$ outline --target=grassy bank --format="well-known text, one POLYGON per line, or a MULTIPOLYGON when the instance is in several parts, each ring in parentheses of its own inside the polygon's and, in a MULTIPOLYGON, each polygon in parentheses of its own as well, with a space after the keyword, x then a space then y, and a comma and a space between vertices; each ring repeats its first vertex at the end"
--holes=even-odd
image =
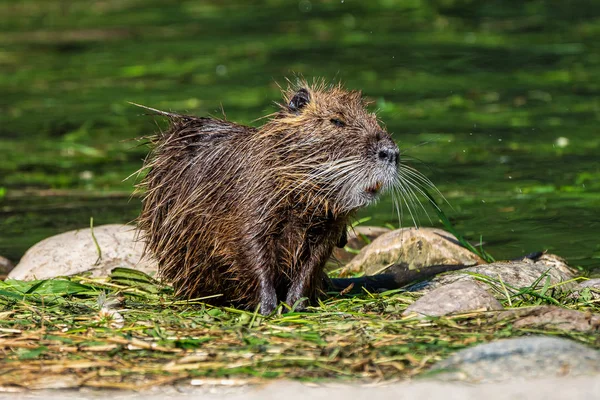
MULTIPOLYGON (((324 379, 374 381, 401 379, 418 376, 437 361, 462 348, 496 339, 539 333, 562 336, 599 348, 600 344, 597 333, 564 332, 550 329, 515 329, 511 320, 499 321, 482 313, 474 313, 446 318, 417 319, 400 315, 417 295, 397 291, 348 297, 334 295, 306 313, 291 312, 263 317, 254 312, 206 306, 199 301, 178 301, 172 297, 172 291, 140 273, 118 268, 109 279, 99 280, 81 276, 65 279, 31 282, 10 281, 0 284, 0 345, 3 349, 4 361, 0 367, 0 386, 16 385, 30 388, 83 386, 140 389, 153 385, 202 379, 205 384, 246 384, 276 378, 316 381, 324 379)), ((508 296, 503 302, 508 307, 559 303, 566 308, 600 313, 600 303, 584 296, 573 300, 545 288, 508 296)))

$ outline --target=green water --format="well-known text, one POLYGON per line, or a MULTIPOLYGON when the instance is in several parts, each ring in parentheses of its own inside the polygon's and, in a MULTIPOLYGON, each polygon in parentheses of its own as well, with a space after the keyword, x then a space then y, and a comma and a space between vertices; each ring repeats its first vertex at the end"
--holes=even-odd
MULTIPOLYGON (((45 237, 73 228, 88 226, 90 216, 98 224, 132 221, 139 209, 138 200, 129 198, 134 180, 122 180, 139 168, 146 150, 130 139, 155 131, 153 119, 142 115, 126 101, 201 115, 220 115, 221 104, 230 120, 253 124, 254 119, 274 110, 272 103, 279 98, 276 83, 295 73, 343 80, 349 88, 359 88, 368 96, 405 153, 421 161, 411 163, 434 181, 451 205, 443 208, 459 231, 476 243, 483 237, 485 248, 497 258, 511 258, 544 248, 567 257, 572 264, 590 268, 600 265, 600 18, 600 1, 414 0, 346 1, 216 1, 106 0, 102 1, 0 0, 0 204, 0 253, 16 262, 30 245, 45 237)), ((373 217, 370 223, 399 225, 388 198, 361 213, 373 217)), ((439 226, 439 222, 420 215, 420 224, 439 226)))

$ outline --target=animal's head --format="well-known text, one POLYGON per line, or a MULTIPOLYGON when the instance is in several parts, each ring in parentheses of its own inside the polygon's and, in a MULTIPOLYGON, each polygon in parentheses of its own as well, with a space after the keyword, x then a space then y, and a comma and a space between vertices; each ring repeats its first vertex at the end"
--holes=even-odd
POLYGON ((281 172, 299 193, 303 190, 312 198, 342 212, 348 212, 372 203, 382 191, 395 185, 398 180, 399 160, 399 149, 373 113, 368 111, 366 102, 359 91, 346 91, 339 85, 326 86, 322 81, 310 85, 303 81, 283 91, 284 101, 279 112, 265 126, 265 131, 277 138, 276 150, 281 160, 281 172))

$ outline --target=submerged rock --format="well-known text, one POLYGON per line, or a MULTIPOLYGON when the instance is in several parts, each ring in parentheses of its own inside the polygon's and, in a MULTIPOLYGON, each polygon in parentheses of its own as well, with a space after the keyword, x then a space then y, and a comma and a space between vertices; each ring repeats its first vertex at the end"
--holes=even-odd
POLYGON ((0 256, 0 275, 5 275, 9 273, 14 267, 14 266, 11 262, 11 261, 4 257, 0 256))
POLYGON ((379 236, 368 245, 344 267, 341 276, 348 276, 358 273, 363 273, 367 276, 382 273, 391 273, 394 268, 394 264, 410 270, 425 269, 434 266, 444 266, 443 270, 449 270, 486 263, 482 259, 460 245, 457 239, 449 233, 439 229, 429 228, 405 228, 392 231, 379 236))
POLYGON ((498 300, 474 282, 460 281, 444 286, 440 287, 426 294, 408 307, 403 314, 405 316, 416 313, 422 316, 442 316, 452 314, 458 314, 476 310, 483 311, 502 310, 503 308, 498 300))
POLYGON ((91 272, 93 276, 108 276, 114 267, 126 267, 135 269, 151 275, 156 273, 157 265, 155 261, 143 257, 144 243, 136 241, 136 233, 135 228, 131 226, 114 224, 94 227, 93 232, 101 252, 101 258, 89 228, 71 231, 47 238, 31 247, 25 254, 18 265, 8 275, 9 279, 29 280, 54 278, 60 276, 66 276, 86 272, 91 272))
POLYGON ((536 378, 591 375, 600 374, 600 352, 586 346, 570 340, 559 338, 539 336, 500 340, 496 342, 478 345, 458 352, 433 366, 430 371, 435 378, 448 381, 493 382, 518 379, 525 380, 536 378))

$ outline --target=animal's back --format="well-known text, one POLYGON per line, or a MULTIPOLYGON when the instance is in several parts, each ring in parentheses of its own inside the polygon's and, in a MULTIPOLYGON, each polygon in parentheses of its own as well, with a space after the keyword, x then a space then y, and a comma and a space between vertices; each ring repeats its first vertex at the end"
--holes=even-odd
POLYGON ((245 287, 236 284, 243 272, 236 269, 238 262, 235 258, 236 246, 240 246, 240 222, 236 217, 247 180, 254 177, 251 150, 248 146, 248 139, 255 129, 222 120, 182 116, 173 119, 169 130, 156 136, 153 141, 154 147, 146 164, 148 171, 142 185, 146 190, 143 209, 138 222, 148 249, 152 252, 159 262, 161 276, 170 281, 175 281, 178 294, 188 298, 199 295, 203 297, 219 295, 208 302, 220 305, 222 298, 244 302, 249 295, 245 287))

